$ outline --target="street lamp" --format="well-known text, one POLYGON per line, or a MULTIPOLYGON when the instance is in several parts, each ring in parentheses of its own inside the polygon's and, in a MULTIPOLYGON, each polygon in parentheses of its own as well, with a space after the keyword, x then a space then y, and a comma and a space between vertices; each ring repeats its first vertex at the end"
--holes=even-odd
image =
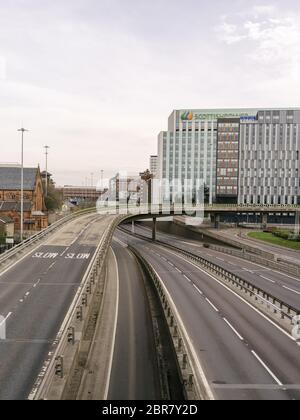
POLYGON ((48 151, 50 147, 46 145, 45 147, 44 145, 45 150, 46 160, 46 171, 45 188, 45 196, 48 197, 48 151))
POLYGON ((19 131, 17 132, 21 132, 21 214, 20 233, 20 239, 21 243, 23 241, 24 223, 24 132, 29 132, 25 128, 21 128, 17 130, 19 131))

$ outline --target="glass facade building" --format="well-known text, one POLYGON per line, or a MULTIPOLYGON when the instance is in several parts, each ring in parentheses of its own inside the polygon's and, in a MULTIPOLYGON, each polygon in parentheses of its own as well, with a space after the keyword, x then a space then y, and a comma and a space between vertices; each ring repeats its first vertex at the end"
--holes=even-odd
MULTIPOLYGON (((223 146, 222 136, 218 138, 218 128, 223 129, 223 124, 234 119, 239 119, 246 116, 255 116, 258 110, 248 109, 223 109, 205 110, 201 109, 199 110, 175 110, 169 118, 168 125, 168 131, 159 133, 158 142, 158 172, 160 180, 166 180, 171 183, 175 180, 179 180, 183 186, 186 181, 191 182, 195 191, 200 183, 204 184, 208 202, 211 204, 216 201, 218 192, 223 193, 228 195, 237 194, 236 189, 230 189, 230 187, 236 187, 236 171, 237 167, 234 161, 235 151, 231 153, 230 146, 225 150, 227 146, 227 133, 225 132, 225 141, 223 146), (221 160, 224 156, 225 163, 221 162, 218 168, 219 174, 217 179, 217 160, 218 146, 221 160), (226 186, 227 178, 230 177, 230 182, 226 186), (224 169, 226 169, 226 173, 223 177, 224 169), (217 183, 219 189, 217 192, 217 183), (225 159, 229 159, 228 163, 225 159)), ((168 196, 166 188, 162 187, 161 200, 168 196)))

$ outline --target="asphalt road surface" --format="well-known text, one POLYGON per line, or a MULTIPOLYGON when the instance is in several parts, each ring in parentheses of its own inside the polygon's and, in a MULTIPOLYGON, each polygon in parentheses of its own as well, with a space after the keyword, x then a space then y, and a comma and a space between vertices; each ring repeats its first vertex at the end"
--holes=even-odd
MULTIPOLYGON (((300 278, 288 274, 282 273, 248 261, 237 257, 225 254, 209 249, 203 248, 203 243, 173 235, 158 232, 157 239, 191 252, 206 258, 207 260, 217 264, 227 270, 251 282, 256 286, 275 296, 290 305, 300 310, 300 278)), ((135 232, 150 238, 151 236, 151 230, 147 227, 136 225, 135 232)))
POLYGON ((194 347, 216 399, 243 400, 283 400, 300 399, 300 349, 296 341, 253 307, 213 277, 190 262, 168 250, 155 244, 136 239, 122 233, 118 233, 119 238, 136 246, 142 254, 152 265, 161 278, 170 293, 185 326, 188 335, 194 347))
POLYGON ((110 400, 154 400, 160 398, 159 381, 157 366, 155 345, 150 311, 145 289, 142 271, 132 253, 126 248, 122 242, 114 240, 113 245, 113 249, 115 253, 118 267, 119 277, 119 305, 115 345, 108 398, 110 400))
POLYGON ((55 339, 71 303, 95 251, 98 243, 107 224, 107 219, 96 215, 83 217, 68 224, 54 234, 42 245, 17 264, 0 274, 0 314, 6 318, 6 340, 0 340, 0 400, 13 399, 26 399, 30 392, 55 339))

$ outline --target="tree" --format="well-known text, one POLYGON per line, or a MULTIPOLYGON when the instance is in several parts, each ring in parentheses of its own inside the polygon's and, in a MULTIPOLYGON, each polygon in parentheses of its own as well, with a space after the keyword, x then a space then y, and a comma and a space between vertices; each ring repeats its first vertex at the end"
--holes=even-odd
POLYGON ((48 211, 54 211, 62 208, 62 198, 60 193, 56 190, 55 186, 50 184, 49 186, 48 184, 48 195, 49 196, 45 197, 45 204, 48 211))

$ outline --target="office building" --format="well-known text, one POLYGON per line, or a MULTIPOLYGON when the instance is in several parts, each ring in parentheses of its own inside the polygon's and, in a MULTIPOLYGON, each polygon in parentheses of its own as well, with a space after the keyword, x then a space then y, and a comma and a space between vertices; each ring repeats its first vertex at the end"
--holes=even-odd
POLYGON ((296 109, 288 109, 284 110, 260 110, 254 120, 241 120, 240 125, 239 188, 239 193, 238 200, 239 204, 247 203, 252 204, 300 204, 299 176, 300 166, 299 156, 300 146, 300 110, 296 109))
MULTIPOLYGON (((258 109, 225 109, 203 110, 174 110, 168 120, 168 131, 159 133, 158 142, 158 177, 171 183, 178 179, 183 186, 187 180, 192 184, 196 194, 199 182, 204 183, 207 200, 211 204, 216 201, 218 196, 220 200, 224 199, 230 201, 237 199, 238 140, 238 129, 234 125, 239 124, 240 118, 255 118, 258 109)), ((168 186, 163 186, 161 190, 161 201, 168 200, 168 186)), ((171 202, 172 200, 172 186, 171 189, 171 202)))
POLYGON ((182 194, 186 188, 185 181, 191 181, 195 194, 199 184, 197 180, 205 184, 206 199, 209 203, 270 204, 300 204, 299 164, 300 136, 300 109, 221 109, 219 110, 175 110, 169 118, 168 131, 159 133, 158 144, 158 177, 165 182, 162 187, 160 197, 161 201, 173 201, 174 181, 179 180, 182 186, 182 194))
POLYGON ((158 157, 157 155, 154 155, 150 156, 150 164, 149 169, 150 167, 150 172, 153 176, 155 178, 157 177, 158 167, 158 157))

